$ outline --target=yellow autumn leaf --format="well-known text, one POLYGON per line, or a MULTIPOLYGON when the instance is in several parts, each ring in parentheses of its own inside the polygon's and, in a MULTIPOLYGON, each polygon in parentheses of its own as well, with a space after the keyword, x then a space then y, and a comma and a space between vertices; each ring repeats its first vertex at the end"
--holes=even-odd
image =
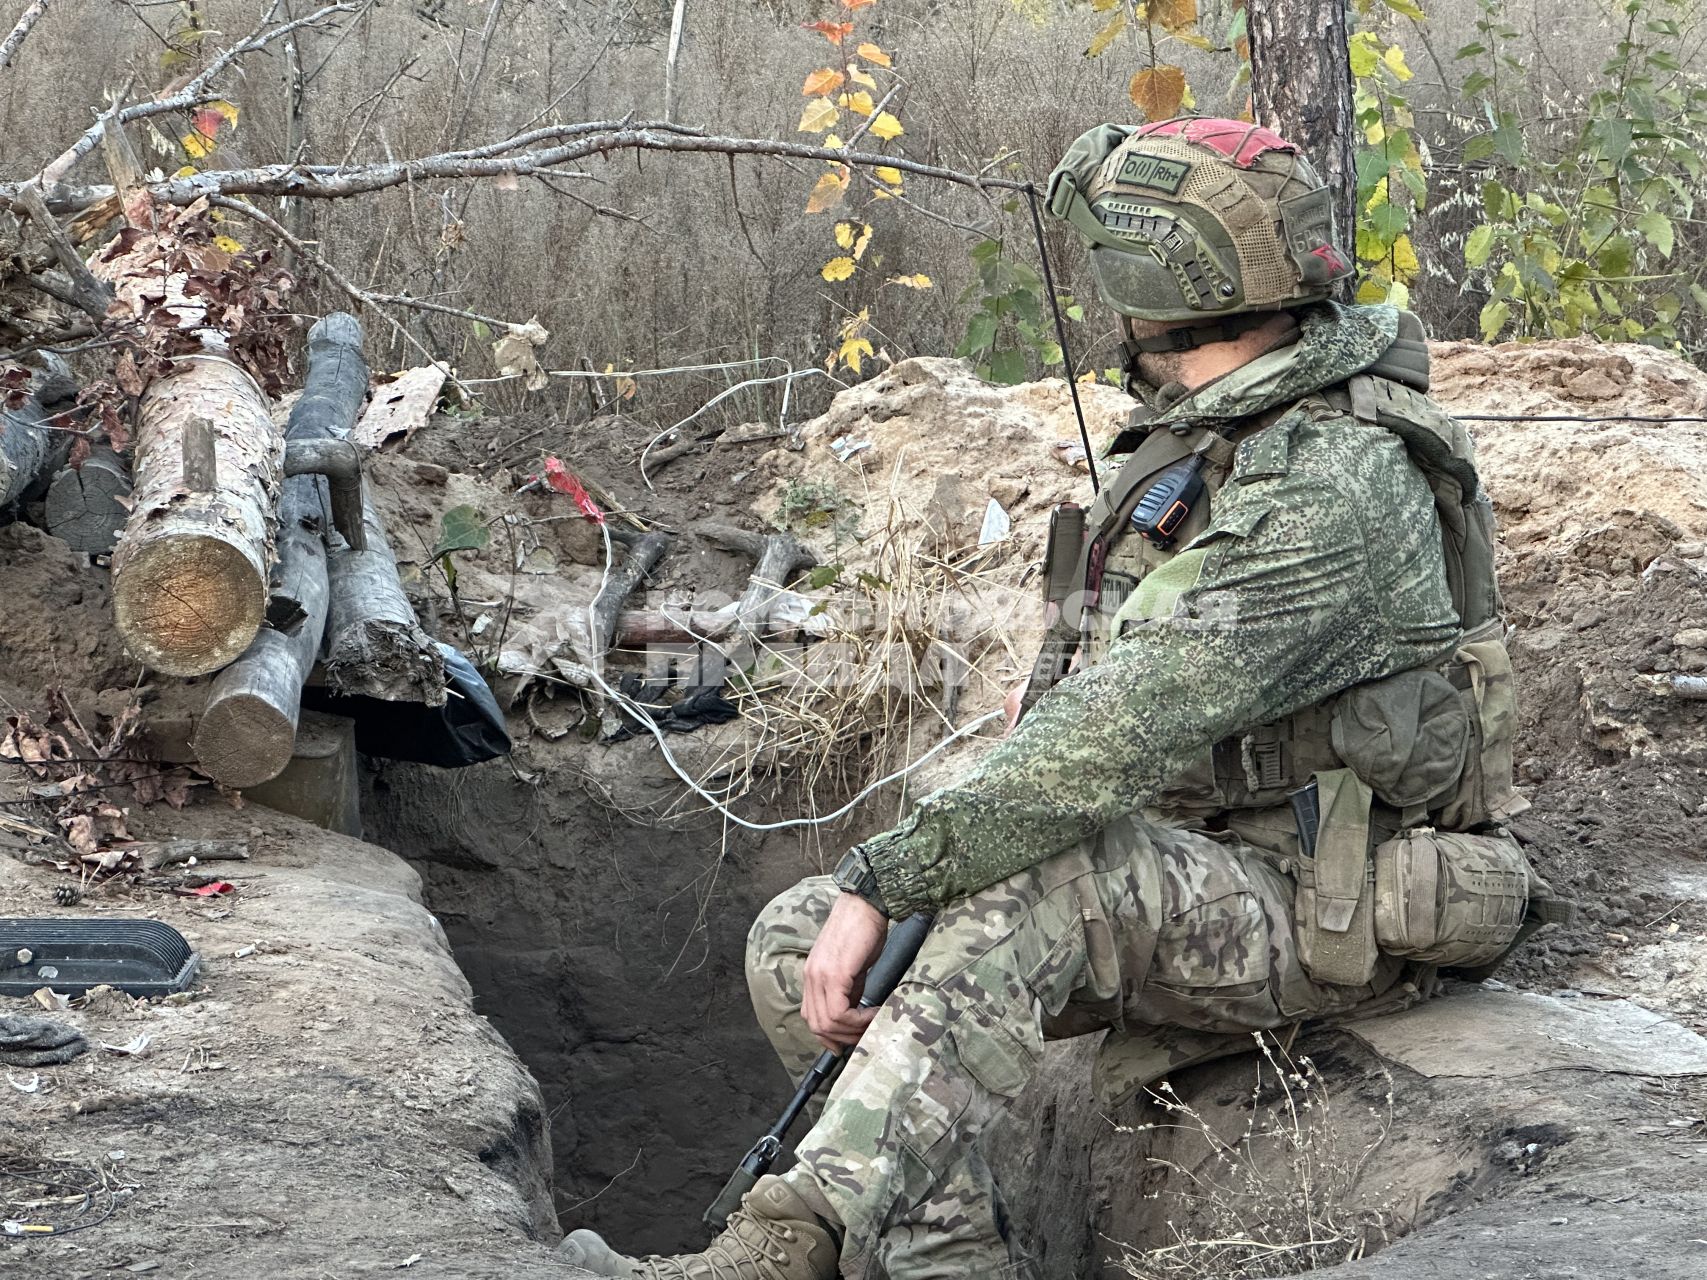
POLYGON ((1392 257, 1395 276, 1401 280, 1407 280, 1414 277, 1420 270, 1420 262, 1408 235, 1400 234, 1392 245, 1392 257))
POLYGON ((872 344, 865 338, 850 338, 843 341, 837 353, 837 359, 851 368, 856 375, 862 371, 862 357, 874 355, 872 344))
POLYGON ((1360 283, 1357 290, 1355 301, 1361 304, 1378 304, 1386 301, 1387 289, 1383 284, 1372 278, 1367 278, 1360 283))
POLYGON ((1084 51, 1084 57, 1094 58, 1100 56, 1124 30, 1127 22, 1127 14, 1125 10, 1121 10, 1098 31, 1084 51))
POLYGON ((1378 146, 1386 136, 1385 123, 1377 118, 1365 127, 1364 132, 1366 143, 1370 146, 1378 146))
POLYGON ((1149 0, 1147 7, 1149 17, 1168 31, 1176 34, 1194 25, 1198 16, 1197 0, 1149 0))
POLYGON ((220 99, 207 103, 207 108, 217 112, 232 126, 236 126, 239 120, 240 108, 227 100, 220 99))
POLYGON ((195 176, 199 172, 194 166, 188 165, 183 165, 171 175, 175 178, 182 178, 195 176))
POLYGON ((1413 77, 1413 73, 1406 63, 1403 50, 1399 46, 1395 45, 1386 49, 1382 56, 1382 61, 1397 79, 1402 82, 1407 81, 1413 77))
POLYGON ((877 89, 877 81, 867 72, 856 66, 850 66, 847 73, 849 81, 869 89, 877 89))
POLYGON ((904 130, 898 119, 889 112, 884 111, 877 114, 872 122, 870 131, 878 137, 884 140, 891 140, 901 135, 904 130))
POLYGON ((903 178, 902 171, 892 166, 877 166, 873 171, 878 179, 893 186, 902 186, 903 178))
POLYGON ((874 43, 867 42, 859 45, 856 50, 859 57, 872 64, 884 67, 889 67, 893 64, 890 56, 874 43))
POLYGON ((1388 176, 1383 176, 1377 182, 1365 206, 1366 211, 1371 211, 1389 202, 1388 176))
POLYGON ((933 282, 930 277, 921 273, 891 277, 887 283, 900 285, 912 289, 927 289, 933 287, 933 282))
POLYGON ((855 273, 856 267, 855 261, 852 257, 844 256, 838 256, 827 261, 820 270, 821 277, 828 282, 838 282, 848 279, 855 273))
POLYGON ((829 132, 822 140, 823 145, 828 148, 837 149, 844 147, 844 141, 836 132, 829 132))
POLYGON ((1123 0, 1091 0, 1091 9, 1095 12, 1106 12, 1118 6, 1123 0))
POLYGON ((1200 50, 1209 51, 1214 49, 1214 43, 1200 32, 1193 30, 1181 30, 1170 33, 1173 38, 1200 50))
POLYGON ((1151 121, 1170 119, 1178 114, 1186 94, 1186 83, 1183 70, 1177 66, 1163 65, 1141 70, 1132 77, 1129 87, 1129 95, 1133 103, 1151 121))
POLYGON ((869 117, 875 109, 875 104, 870 94, 862 90, 852 94, 842 94, 838 100, 838 104, 863 117, 869 117))
POLYGON ((868 224, 864 224, 862 230, 852 246, 852 254, 856 261, 862 258, 870 242, 872 234, 872 227, 868 224))
POLYGON ((808 214, 823 212, 834 207, 841 202, 848 183, 848 174, 844 171, 823 174, 818 181, 810 194, 806 209, 808 214))
POLYGON ((841 88, 844 82, 844 76, 841 71, 831 68, 820 68, 809 74, 804 81, 802 92, 804 96, 820 96, 830 94, 841 88))
POLYGON ((834 231, 834 237, 839 248, 846 249, 852 249, 860 224, 844 221, 836 224, 834 231))
POLYGON ((806 106, 797 128, 802 132, 822 132, 834 125, 839 118, 839 113, 835 105, 827 99, 821 98, 814 100, 806 106))
POLYGON ((221 234, 214 237, 212 243, 216 248, 225 253, 234 255, 243 252, 242 244, 230 236, 221 234))
POLYGON ((203 159, 214 151, 216 145, 213 139, 195 130, 191 130, 180 136, 180 144, 187 155, 194 159, 203 159))

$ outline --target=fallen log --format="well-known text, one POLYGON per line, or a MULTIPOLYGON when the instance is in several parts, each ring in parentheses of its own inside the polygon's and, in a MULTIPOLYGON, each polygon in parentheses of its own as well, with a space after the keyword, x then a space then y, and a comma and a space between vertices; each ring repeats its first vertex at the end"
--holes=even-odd
POLYGON ((91 453, 79 467, 64 467, 53 476, 45 501, 45 518, 48 531, 76 550, 92 554, 111 553, 128 516, 132 490, 129 468, 115 452, 103 446, 91 453))
MULTIPOLYGON (((202 770, 229 787, 252 787, 276 777, 292 759, 304 685, 322 646, 329 606, 327 535, 333 524, 334 499, 327 478, 290 464, 326 443, 352 448, 337 437, 353 425, 367 389, 367 368, 361 349, 363 335, 359 321, 346 313, 335 313, 319 321, 309 334, 309 366, 304 390, 286 421, 287 471, 299 471, 284 481, 277 559, 271 578, 267 622, 242 655, 216 677, 192 741, 202 770)), ((357 492, 343 501, 359 505, 359 475, 357 492)))
POLYGON ((366 549, 357 549, 340 539, 330 556, 328 567, 330 597, 327 642, 323 668, 328 686, 334 693, 440 706, 446 700, 443 656, 421 626, 399 580, 395 556, 370 494, 364 486, 361 524, 366 549))
POLYGON ((212 352, 179 358, 174 369, 147 385, 137 407, 133 507, 114 552, 112 568, 115 625, 130 651, 146 665, 168 674, 189 676, 215 671, 236 659, 254 639, 265 616, 284 443, 272 422, 264 393, 247 372, 212 352))
POLYGON ((66 459, 73 439, 73 434, 46 424, 52 414, 33 396, 19 409, 0 409, 0 508, 8 507, 32 495, 66 459))

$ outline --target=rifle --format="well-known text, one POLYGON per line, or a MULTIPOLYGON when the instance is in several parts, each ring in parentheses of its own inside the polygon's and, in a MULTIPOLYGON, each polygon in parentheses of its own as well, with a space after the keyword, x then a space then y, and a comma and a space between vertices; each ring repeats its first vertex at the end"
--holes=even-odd
MULTIPOLYGON (((769 1170, 782 1151, 783 1138, 817 1091, 837 1072, 851 1054, 851 1050, 825 1050, 801 1079, 796 1091, 776 1123, 754 1144, 704 1215, 703 1222, 714 1231, 721 1231, 742 1199, 769 1170)), ((866 975, 858 1008, 875 1008, 886 1001, 914 961, 934 920, 932 915, 918 912, 891 928, 880 956, 866 975)))

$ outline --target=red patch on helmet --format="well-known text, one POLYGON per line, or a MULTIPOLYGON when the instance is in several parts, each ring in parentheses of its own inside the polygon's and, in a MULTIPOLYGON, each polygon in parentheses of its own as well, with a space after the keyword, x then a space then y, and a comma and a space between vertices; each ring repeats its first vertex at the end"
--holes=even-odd
POLYGON ((1346 263, 1333 246, 1325 244, 1311 250, 1311 254, 1325 262, 1331 271, 1340 272, 1348 269, 1346 263))
POLYGON ((1283 151, 1296 154, 1299 149, 1269 128, 1242 121, 1216 118, 1180 118, 1142 127, 1137 132, 1139 137, 1158 135, 1178 136, 1189 142, 1215 150, 1239 167, 1248 168, 1267 151, 1283 151))

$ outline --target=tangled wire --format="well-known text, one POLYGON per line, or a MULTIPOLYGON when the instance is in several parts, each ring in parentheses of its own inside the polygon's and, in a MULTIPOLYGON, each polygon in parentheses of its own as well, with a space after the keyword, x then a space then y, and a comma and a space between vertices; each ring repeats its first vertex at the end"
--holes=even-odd
POLYGON ((109 1161, 90 1165, 14 1153, 0 1156, 0 1243, 63 1235, 92 1228, 106 1221, 136 1186, 126 1181, 109 1161))

